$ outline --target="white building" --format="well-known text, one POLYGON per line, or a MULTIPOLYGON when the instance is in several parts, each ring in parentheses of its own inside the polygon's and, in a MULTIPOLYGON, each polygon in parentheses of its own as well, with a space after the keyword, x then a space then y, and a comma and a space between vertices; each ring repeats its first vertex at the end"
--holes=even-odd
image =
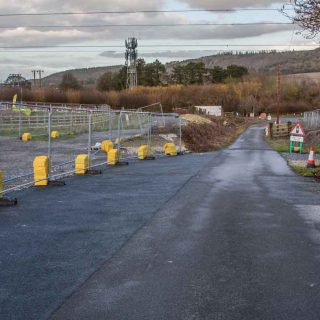
POLYGON ((221 117, 223 113, 222 106, 195 106, 196 110, 202 113, 213 116, 221 117))

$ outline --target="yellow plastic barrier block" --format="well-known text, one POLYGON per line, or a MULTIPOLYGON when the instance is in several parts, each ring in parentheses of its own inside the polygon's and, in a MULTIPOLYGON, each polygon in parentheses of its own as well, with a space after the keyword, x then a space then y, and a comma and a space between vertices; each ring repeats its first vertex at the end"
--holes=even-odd
POLYGON ((3 194, 2 196, 3 186, 3 174, 1 170, 0 172, 0 198, 2 198, 3 194))
POLYGON ((172 156, 177 156, 177 152, 175 144, 171 143, 167 143, 164 145, 164 149, 165 155, 172 156))
POLYGON ((22 136, 22 141, 30 141, 32 138, 31 133, 23 133, 22 136))
POLYGON ((89 166, 89 158, 87 154, 81 154, 77 156, 75 162, 75 166, 76 174, 81 175, 86 174, 89 166))
POLYGON ((145 160, 149 157, 153 157, 153 153, 151 149, 151 148, 148 147, 148 145, 143 145, 138 148, 138 159, 141 160, 145 160))
POLYGON ((117 149, 113 149, 109 150, 107 157, 107 161, 109 165, 114 165, 118 164, 119 160, 119 154, 117 149))
POLYGON ((139 147, 138 150, 138 159, 141 160, 145 160, 147 158, 148 154, 148 147, 147 145, 143 145, 139 147))
POLYGON ((101 146, 101 150, 107 153, 114 148, 113 142, 110 140, 104 140, 103 142, 102 140, 101 146))
POLYGON ((52 131, 51 133, 51 137, 52 139, 56 139, 59 138, 60 135, 58 131, 52 131))
POLYGON ((46 156, 38 156, 34 159, 33 163, 34 173, 34 185, 37 186, 47 186, 48 184, 49 164, 49 158, 46 156))

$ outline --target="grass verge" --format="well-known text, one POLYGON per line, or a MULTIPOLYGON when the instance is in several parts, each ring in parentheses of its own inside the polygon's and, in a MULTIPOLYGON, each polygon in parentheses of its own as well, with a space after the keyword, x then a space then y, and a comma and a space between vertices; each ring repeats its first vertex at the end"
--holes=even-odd
MULTIPOLYGON (((280 153, 287 153, 289 152, 290 144, 289 137, 285 138, 277 138, 271 139, 264 136, 265 141, 276 151, 280 153)), ((308 154, 310 149, 310 144, 308 143, 304 143, 302 153, 304 154, 308 154)), ((320 145, 314 145, 316 154, 317 153, 320 153, 320 145)))
POLYGON ((314 177, 315 174, 319 174, 320 169, 318 168, 309 168, 301 166, 296 165, 292 165, 290 166, 294 172, 304 177, 314 177))
MULTIPOLYGON (((320 171, 320 167, 314 168, 307 168, 306 165, 306 161, 298 161, 288 160, 287 163, 294 172, 299 175, 305 177, 314 177, 315 175, 319 175, 320 171)), ((288 153, 289 151, 289 144, 290 146, 289 138, 269 139, 271 138, 264 137, 266 142, 276 151, 280 153, 288 153)), ((302 153, 307 154, 309 151, 309 145, 304 144, 303 151, 302 153)), ((319 146, 315 146, 316 152, 320 150, 319 146)))
POLYGON ((289 152, 289 142, 284 140, 285 139, 271 139, 264 136, 265 137, 265 141, 276 151, 280 153, 284 153, 289 152))

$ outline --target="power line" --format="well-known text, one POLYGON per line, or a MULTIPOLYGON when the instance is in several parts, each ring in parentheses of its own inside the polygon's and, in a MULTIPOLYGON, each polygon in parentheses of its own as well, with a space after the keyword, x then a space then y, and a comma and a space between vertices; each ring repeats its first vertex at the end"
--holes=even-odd
MULTIPOLYGON (((99 50, 6 50, 4 51, 0 51, 0 55, 2 53, 103 53, 103 51, 99 50)), ((266 51, 262 49, 258 50, 237 50, 233 49, 233 50, 230 49, 229 51, 221 49, 221 50, 216 49, 208 50, 203 50, 199 49, 199 51, 208 52, 219 52, 224 53, 226 54, 231 52, 235 53, 237 52, 250 54, 251 51, 253 51, 253 54, 258 53, 264 53, 269 54, 283 52, 293 52, 293 50, 286 50, 286 49, 274 51, 274 52, 270 51, 266 51)), ((150 52, 139 52, 142 54, 150 54, 150 52)), ((192 53, 193 52, 197 52, 197 50, 191 50, 188 52, 192 53)), ((173 53, 175 52, 179 53, 179 51, 172 51, 173 53)), ((160 51, 159 54, 163 52, 164 51, 160 51)), ((158 52, 154 52, 155 55, 158 52)), ((304 51, 308 51, 310 50, 306 50, 304 51)))
POLYGON ((112 24, 90 25, 38 25, 4 26, 0 26, 0 29, 5 29, 28 28, 33 29, 46 28, 63 28, 67 29, 74 28, 99 28, 130 27, 178 27, 193 26, 191 27, 200 26, 244 26, 267 25, 294 25, 294 22, 247 22, 243 23, 185 23, 173 24, 175 23, 169 24, 112 24))
MULTIPOLYGON (((46 50, 37 51, 39 50, 35 51, 0 51, 0 55, 2 53, 104 53, 100 50, 92 50, 88 51, 80 50, 65 50, 57 51, 46 50)), ((242 53, 246 53, 248 51, 240 50, 232 50, 228 51, 218 50, 207 50, 207 52, 214 52, 229 53, 232 51, 234 53, 238 52, 242 53)), ((265 52, 262 50, 255 50, 254 53, 268 53, 270 54, 274 52, 265 52)), ((279 50, 274 53, 287 52, 293 52, 290 50, 291 51, 286 50, 279 50)), ((141 54, 148 54, 151 52, 141 52, 141 54)), ((193 53, 191 52, 196 52, 195 50, 191 50, 188 52, 193 53)), ((163 52, 159 52, 160 55, 163 52)), ((206 51, 205 49, 204 52, 206 51)))
MULTIPOLYGON (((237 47, 285 47, 289 46, 302 47, 318 47, 318 44, 293 44, 288 44, 157 44, 143 45, 139 45, 140 48, 154 48, 155 46, 160 47, 224 47, 228 48, 237 47)), ((0 46, 0 49, 25 49, 46 48, 123 48, 123 45, 40 45, 22 46, 0 46)))
MULTIPOLYGON (((121 11, 94 11, 72 12, 51 12, 29 13, 4 13, 0 14, 0 17, 28 16, 45 16, 68 15, 87 15, 108 14, 137 14, 144 13, 142 14, 157 13, 183 13, 206 12, 227 12, 232 13, 242 11, 275 11, 279 12, 283 9, 279 8, 243 8, 233 9, 183 9, 161 10, 143 10, 121 11)), ((291 11, 294 9, 286 8, 285 7, 284 11, 291 11)))

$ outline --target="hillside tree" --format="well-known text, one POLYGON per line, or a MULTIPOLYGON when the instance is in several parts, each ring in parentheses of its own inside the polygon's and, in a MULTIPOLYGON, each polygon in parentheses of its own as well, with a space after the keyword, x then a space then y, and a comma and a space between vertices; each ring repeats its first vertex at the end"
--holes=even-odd
POLYGON ((115 83, 115 75, 111 72, 106 72, 99 77, 97 81, 96 86, 99 91, 108 91, 114 89, 115 83))
POLYGON ((319 0, 292 0, 282 7, 282 13, 287 17, 294 23, 300 26, 302 30, 307 38, 313 38, 320 34, 320 4, 319 0), (287 10, 293 8, 294 14, 292 15, 290 10, 287 10))
POLYGON ((64 91, 71 90, 78 90, 82 87, 78 79, 70 72, 67 72, 63 74, 63 76, 62 80, 60 84, 60 89, 64 91))
POLYGON ((126 88, 126 83, 127 71, 126 67, 122 67, 119 71, 120 72, 107 72, 101 75, 97 80, 96 84, 96 88, 100 91, 121 90, 126 88))
POLYGON ((248 74, 248 69, 246 67, 235 65, 229 65, 226 71, 228 76, 232 78, 241 78, 246 75, 248 74))
POLYGON ((219 66, 216 66, 211 69, 208 69, 210 77, 210 81, 213 83, 223 83, 225 79, 226 79, 228 75, 226 70, 219 66))
POLYGON ((152 63, 146 64, 144 70, 144 77, 145 85, 148 86, 157 86, 161 85, 161 76, 164 74, 165 70, 165 66, 158 60, 156 60, 152 63))

